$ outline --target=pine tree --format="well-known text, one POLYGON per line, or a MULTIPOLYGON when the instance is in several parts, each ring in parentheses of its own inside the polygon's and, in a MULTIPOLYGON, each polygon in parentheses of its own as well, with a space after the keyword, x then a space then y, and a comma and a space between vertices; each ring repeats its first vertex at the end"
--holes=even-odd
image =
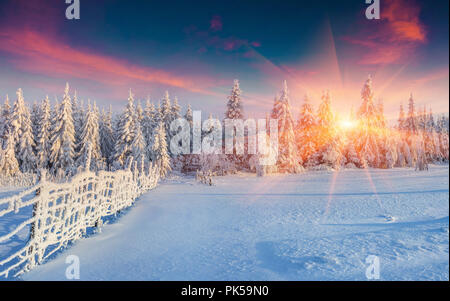
POLYGON ((383 162, 381 155, 380 143, 378 135, 380 130, 379 113, 373 101, 372 81, 370 75, 364 85, 361 94, 362 103, 358 113, 359 123, 357 139, 357 150, 364 165, 367 164, 372 167, 379 167, 383 162))
POLYGON ((22 123, 21 128, 21 135, 19 139, 19 150, 18 157, 21 171, 25 173, 28 172, 34 172, 36 167, 36 158, 33 149, 35 145, 31 119, 30 114, 28 108, 24 107, 22 123))
POLYGON ((145 141, 142 132, 141 128, 141 124, 137 121, 136 123, 133 130, 133 139, 131 145, 131 156, 133 157, 133 161, 136 162, 141 162, 143 158, 145 161, 145 141))
POLYGON ((405 121, 405 128, 407 131, 409 135, 416 134, 418 129, 416 112, 415 109, 415 101, 414 101, 412 93, 411 92, 410 97, 408 103, 408 112, 407 117, 405 121))
POLYGON ((34 139, 31 118, 29 111, 25 104, 22 90, 18 88, 17 95, 17 99, 14 103, 11 117, 12 133, 14 136, 14 140, 16 144, 16 157, 18 160, 20 168, 22 172, 30 172, 34 170, 35 166, 35 158, 33 150, 34 146, 34 139))
POLYGON ((405 129, 405 114, 403 106, 403 104, 400 104, 400 109, 398 121, 398 125, 397 128, 401 131, 405 129))
POLYGON ((111 105, 107 114, 103 109, 100 119, 99 123, 100 137, 100 142, 101 152, 103 157, 109 166, 112 164, 115 142, 114 132, 112 124, 112 110, 111 105))
POLYGON ((120 167, 124 167, 131 153, 131 144, 133 140, 133 131, 135 119, 135 115, 134 100, 132 93, 130 89, 129 95, 128 102, 127 106, 125 110, 122 114, 118 125, 117 136, 115 147, 115 154, 114 159, 120 167))
POLYGON ((186 112, 184 116, 184 117, 188 122, 192 130, 193 124, 193 112, 189 103, 187 108, 186 111, 186 112))
POLYGON ((32 130, 34 142, 34 146, 33 150, 36 155, 37 149, 36 150, 37 143, 36 145, 39 128, 39 122, 41 113, 40 112, 40 105, 35 101, 33 104, 31 112, 31 118, 32 130))
POLYGON ((85 118, 85 114, 83 106, 78 103, 78 96, 76 91, 75 90, 74 95, 72 101, 72 111, 73 121, 75 133, 75 141, 74 143, 75 147, 74 152, 75 150, 75 154, 78 154, 80 150, 78 147, 80 146, 81 137, 80 136, 82 132, 83 125, 85 118))
POLYGON ((22 89, 19 88, 16 93, 17 97, 16 101, 14 102, 11 114, 11 123, 13 130, 12 134, 14 135, 14 139, 16 143, 15 150, 16 148, 16 155, 17 157, 20 150, 20 139, 22 136, 23 127, 25 115, 25 106, 22 89))
POLYGON ((296 127, 296 140, 298 148, 299 154, 301 157, 302 161, 306 163, 309 158, 316 150, 315 136, 316 132, 316 120, 312 106, 307 95, 305 95, 304 102, 300 110, 300 112, 296 127))
POLYGON ((3 147, 4 148, 0 147, 0 173, 7 176, 14 176, 20 173, 19 166, 18 162, 15 155, 15 144, 14 135, 12 131, 12 127, 7 127, 4 132, 3 139, 3 147))
POLYGON ((168 91, 166 91, 161 103, 160 110, 160 119, 163 123, 165 128, 166 135, 170 142, 170 124, 172 120, 172 109, 171 102, 170 100, 168 91))
POLYGON ((296 173, 301 171, 301 166, 299 163, 299 157, 297 153, 297 148, 295 144, 294 123, 292 117, 287 85, 286 81, 284 81, 281 95, 279 99, 276 98, 272 112, 272 118, 278 120, 279 150, 277 164, 279 170, 285 172, 291 172, 296 173))
POLYGON ((62 174, 69 175, 73 173, 74 165, 74 154, 75 132, 73 123, 72 106, 69 91, 69 85, 66 84, 64 95, 61 104, 56 106, 57 112, 56 118, 53 130, 53 135, 51 141, 50 156, 50 160, 54 174, 62 174))
POLYGON ((48 168, 49 166, 50 135, 51 126, 50 121, 50 110, 51 112, 50 102, 47 95, 45 99, 42 103, 39 112, 39 118, 37 126, 36 145, 36 152, 37 168, 48 168))
POLYGON ((144 112, 142 108, 141 102, 139 100, 136 106, 135 114, 135 118, 136 122, 140 123, 141 124, 143 120, 144 116, 144 112))
POLYGON ((448 162, 449 160, 449 118, 442 115, 438 120, 437 124, 439 136, 440 160, 444 162, 448 162))
POLYGON ((145 148, 144 152, 146 157, 146 161, 150 161, 152 157, 152 145, 153 131, 156 127, 156 111, 154 106, 150 99, 148 98, 146 102, 146 106, 144 112, 144 117, 142 121, 142 133, 144 138, 145 148))
POLYGON ((387 124, 386 119, 384 113, 384 104, 382 99, 379 99, 377 105, 377 119, 378 127, 381 129, 385 128, 387 124))
POLYGON ((317 146, 317 150, 310 158, 308 164, 311 165, 316 165, 316 164, 333 168, 338 169, 344 160, 342 153, 342 142, 336 133, 335 126, 335 121, 336 119, 332 112, 331 105, 331 96, 328 90, 323 93, 320 105, 319 106, 317 114, 317 125, 315 133, 315 139, 317 146))
MULTIPOLYGON (((6 140, 6 137, 5 137, 7 129, 11 127, 12 126, 11 121, 11 107, 9 104, 9 98, 7 94, 4 104, 1 109, 0 114, 0 142, 6 140)), ((2 143, 0 143, 0 148, 2 147, 2 143)))
POLYGON ((178 99, 179 98, 175 97, 171 108, 171 122, 181 117, 180 111, 181 113, 181 108, 179 104, 178 103, 178 99))
POLYGON ((100 147, 100 139, 98 119, 98 115, 95 108, 95 103, 93 109, 88 101, 88 107, 86 116, 81 131, 80 137, 80 141, 78 146, 79 152, 77 156, 77 160, 76 165, 78 168, 80 166, 85 167, 90 170, 97 170, 102 159, 100 147), (85 166, 89 155, 90 161, 90 166, 85 166))
POLYGON ((155 131, 153 140, 152 151, 154 156, 152 161, 158 166, 161 177, 165 177, 171 169, 170 161, 170 157, 168 153, 168 148, 166 138, 165 128, 163 122, 160 122, 155 131))
POLYGON ((227 111, 226 109, 225 118, 228 119, 242 119, 244 118, 243 111, 243 107, 241 99, 241 92, 239 84, 239 81, 236 79, 234 82, 233 88, 232 88, 230 96, 228 96, 227 111))

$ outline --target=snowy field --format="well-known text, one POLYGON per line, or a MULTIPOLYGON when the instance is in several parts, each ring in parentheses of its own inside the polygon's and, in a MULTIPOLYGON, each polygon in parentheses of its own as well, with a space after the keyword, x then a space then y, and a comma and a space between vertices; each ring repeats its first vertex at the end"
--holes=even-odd
POLYGON ((161 183, 156 189, 145 194, 128 210, 113 223, 105 226, 102 232, 80 241, 47 263, 36 268, 22 277, 26 280, 65 280, 66 256, 73 254, 80 257, 81 280, 366 280, 365 272, 367 267, 365 260, 368 255, 379 256, 381 280, 449 280, 449 167, 432 165, 430 171, 416 172, 410 169, 370 170, 345 170, 338 172, 309 172, 297 175, 274 175, 261 178, 248 174, 215 178, 215 186, 200 185, 192 178, 174 177, 161 183))

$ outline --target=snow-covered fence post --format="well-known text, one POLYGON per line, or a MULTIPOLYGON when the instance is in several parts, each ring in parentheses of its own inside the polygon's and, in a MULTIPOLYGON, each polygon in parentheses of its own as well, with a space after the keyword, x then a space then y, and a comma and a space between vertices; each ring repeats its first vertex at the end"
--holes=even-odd
POLYGON ((29 270, 42 261, 44 255, 45 249, 40 248, 41 243, 43 238, 42 234, 42 230, 40 226, 39 220, 43 217, 43 200, 46 200, 48 195, 47 180, 47 169, 39 169, 39 187, 36 192, 37 201, 33 204, 32 217, 34 219, 31 226, 29 241, 30 242, 27 254, 30 258, 28 263, 25 268, 25 270, 29 270))

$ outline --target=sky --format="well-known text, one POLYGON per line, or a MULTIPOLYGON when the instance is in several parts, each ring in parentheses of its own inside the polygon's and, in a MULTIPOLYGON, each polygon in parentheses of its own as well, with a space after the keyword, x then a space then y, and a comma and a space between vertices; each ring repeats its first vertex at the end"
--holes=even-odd
POLYGON ((27 102, 41 101, 48 93, 50 98, 61 97, 66 81, 70 84, 72 94, 76 89, 79 99, 95 101, 102 107, 111 105, 116 112, 125 106, 130 88, 137 99, 158 102, 166 90, 184 106, 191 104, 192 108, 216 116, 223 116, 226 104, 234 80, 239 78, 246 118, 261 117, 271 110, 274 98, 281 90, 283 80, 287 81, 295 118, 306 93, 317 108, 324 90, 331 91, 333 109, 344 117, 359 106, 361 88, 370 73, 372 77, 375 99, 384 101, 385 113, 390 120, 397 117, 400 103, 406 104, 411 92, 419 107, 431 107, 434 113, 449 113, 449 1, 380 0, 381 16, 379 20, 369 20, 364 16, 367 5, 364 0, 304 1, 230 0, 224 1, 80 0, 80 20, 68 20, 65 16, 67 5, 64 0, 0 0, 0 100, 8 94, 12 100, 18 87, 22 88, 27 102))

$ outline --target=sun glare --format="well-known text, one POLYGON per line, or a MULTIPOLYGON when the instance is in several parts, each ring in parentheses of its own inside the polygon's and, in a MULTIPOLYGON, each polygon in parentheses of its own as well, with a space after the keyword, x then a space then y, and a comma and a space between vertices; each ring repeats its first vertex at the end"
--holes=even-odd
POLYGON ((341 120, 339 124, 342 129, 346 130, 353 129, 351 128, 355 127, 355 122, 350 120, 341 120))

